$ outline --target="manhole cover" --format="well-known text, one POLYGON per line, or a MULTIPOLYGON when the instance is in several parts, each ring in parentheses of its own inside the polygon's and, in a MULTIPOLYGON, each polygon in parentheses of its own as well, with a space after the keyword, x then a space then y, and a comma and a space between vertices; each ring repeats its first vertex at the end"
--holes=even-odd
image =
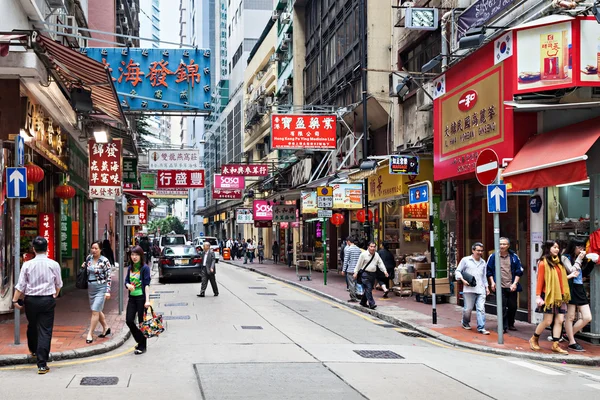
POLYGON ((241 326, 241 329, 250 330, 261 330, 263 329, 262 326, 241 326))
POLYGON ((384 350, 354 350, 355 353, 364 358, 373 359, 403 359, 405 358, 396 353, 392 351, 384 350))
POLYGON ((117 385, 119 381, 119 377, 83 377, 80 382, 80 386, 110 386, 117 385))
POLYGON ((259 295, 276 296, 278 294, 265 292, 262 293, 256 293, 259 295))
POLYGON ((188 320, 192 318, 188 315, 179 315, 177 316, 163 316, 163 319, 166 320, 188 320))
POLYGON ((428 337, 420 333, 412 331, 400 331, 399 333, 403 334, 405 336, 417 338, 425 338, 428 337))
POLYGON ((250 289, 266 289, 266 287, 247 287, 250 289))
POLYGON ((164 306, 169 307, 183 306, 187 306, 189 304, 186 302, 181 302, 177 303, 165 303, 164 306))

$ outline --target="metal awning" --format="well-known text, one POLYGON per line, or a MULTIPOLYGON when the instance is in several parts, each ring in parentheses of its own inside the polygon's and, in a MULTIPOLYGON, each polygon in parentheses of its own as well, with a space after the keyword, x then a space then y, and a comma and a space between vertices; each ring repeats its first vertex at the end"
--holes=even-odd
MULTIPOLYGON (((389 114, 375 97, 372 96, 367 99, 367 116, 371 131, 373 131, 381 128, 388 124, 389 120, 389 114)), ((362 100, 358 105, 341 117, 355 132, 363 132, 363 111, 362 100)))
POLYGON ((573 109, 581 109, 596 108, 600 107, 600 101, 579 102, 569 103, 557 103, 553 104, 543 103, 522 103, 514 101, 505 101, 503 105, 509 106, 514 108, 516 112, 530 112, 550 110, 555 110, 562 109, 560 110, 573 109))

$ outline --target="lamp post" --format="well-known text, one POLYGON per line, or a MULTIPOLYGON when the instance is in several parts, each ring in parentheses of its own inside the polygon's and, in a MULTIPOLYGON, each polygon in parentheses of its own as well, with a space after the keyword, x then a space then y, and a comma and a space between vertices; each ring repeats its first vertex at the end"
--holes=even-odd
MULTIPOLYGON (((362 157, 364 163, 367 160, 368 154, 368 129, 367 106, 367 55, 366 32, 366 0, 360 0, 359 5, 359 32, 360 54, 360 64, 362 91, 363 125, 362 157)), ((368 217, 368 179, 365 179, 363 184, 364 192, 364 197, 365 221, 363 225, 367 243, 370 241, 371 235, 371 229, 368 217)))

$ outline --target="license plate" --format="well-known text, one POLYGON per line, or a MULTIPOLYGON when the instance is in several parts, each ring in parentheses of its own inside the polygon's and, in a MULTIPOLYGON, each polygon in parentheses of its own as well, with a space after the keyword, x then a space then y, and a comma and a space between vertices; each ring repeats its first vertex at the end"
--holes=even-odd
POLYGON ((190 260, 188 259, 176 259, 175 262, 175 264, 180 265, 188 265, 190 260))

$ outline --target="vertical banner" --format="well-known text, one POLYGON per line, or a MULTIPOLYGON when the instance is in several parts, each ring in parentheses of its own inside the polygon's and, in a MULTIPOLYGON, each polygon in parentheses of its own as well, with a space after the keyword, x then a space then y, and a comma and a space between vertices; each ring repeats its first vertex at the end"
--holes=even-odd
POLYGON ((39 234, 47 240, 48 244, 48 258, 56 261, 55 246, 55 240, 54 231, 55 227, 54 214, 45 213, 41 213, 39 216, 39 234))
POLYGON ((71 202, 70 199, 66 205, 61 201, 60 238, 60 249, 62 258, 72 258, 72 219, 70 213, 71 202))
POLYGON ((131 199, 131 205, 135 208, 136 206, 138 210, 139 224, 142 225, 147 224, 147 207, 148 209, 147 201, 144 199, 131 199))
POLYGON ((89 161, 89 198, 115 199, 115 197, 122 195, 122 139, 114 139, 108 143, 96 143, 94 139, 90 139, 88 143, 89 161))

